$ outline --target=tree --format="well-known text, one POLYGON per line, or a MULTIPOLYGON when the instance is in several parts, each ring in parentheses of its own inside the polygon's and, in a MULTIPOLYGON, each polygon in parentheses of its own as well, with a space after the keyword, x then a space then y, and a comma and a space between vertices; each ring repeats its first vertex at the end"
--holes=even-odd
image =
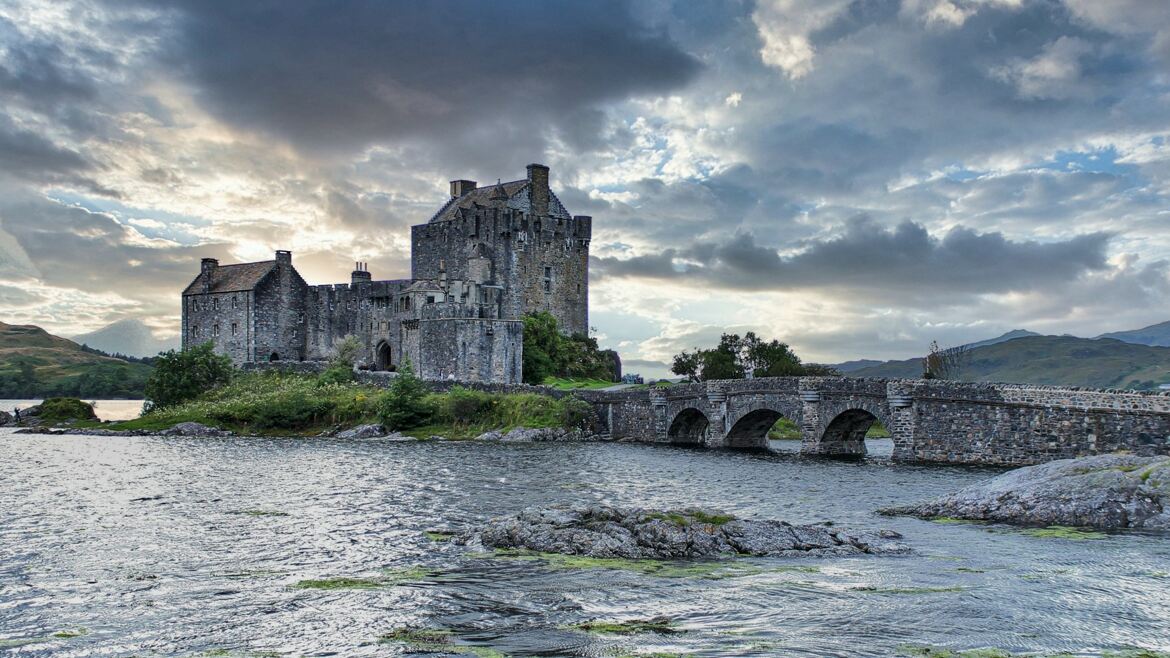
POLYGON ((347 335, 335 345, 332 351, 330 361, 330 367, 339 367, 352 369, 362 348, 361 342, 354 335, 347 335))
POLYGON ((217 386, 229 383, 235 371, 231 359, 225 355, 216 354, 211 341, 180 351, 170 350, 157 356, 154 370, 146 383, 145 392, 148 410, 160 409, 176 405, 193 399, 217 386))
POLYGON ((692 352, 684 351, 674 356, 671 372, 685 377, 689 381, 704 381, 714 379, 740 379, 750 373, 754 377, 805 376, 836 374, 832 369, 817 365, 804 365, 788 345, 777 340, 765 341, 752 331, 743 335, 723 333, 716 347, 709 349, 697 349, 692 352))
POLYGON ((966 346, 958 346, 945 349, 941 349, 936 341, 932 341, 928 355, 922 361, 924 379, 958 379, 962 371, 970 360, 970 355, 966 346))
POLYGON ((430 418, 433 412, 424 399, 429 391, 424 383, 414 375, 411 364, 408 359, 403 364, 378 404, 378 412, 380 420, 389 430, 394 431, 420 426, 430 418))
POLYGON ((567 336, 560 332, 555 318, 547 312, 525 314, 523 320, 524 324, 522 369, 524 383, 541 384, 548 378, 555 376, 592 378, 612 381, 616 379, 615 360, 611 351, 600 349, 595 338, 580 334, 567 336))
POLYGON ((682 376, 689 382, 695 382, 700 381, 701 351, 696 349, 694 352, 684 351, 674 356, 671 371, 675 374, 682 376))

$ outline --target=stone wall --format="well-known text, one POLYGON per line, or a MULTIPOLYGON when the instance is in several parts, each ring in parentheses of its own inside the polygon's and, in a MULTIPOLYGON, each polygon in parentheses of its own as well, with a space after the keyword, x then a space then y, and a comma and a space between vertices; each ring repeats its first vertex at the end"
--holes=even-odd
POLYGON ((216 353, 228 355, 237 366, 251 360, 254 351, 252 315, 254 301, 251 291, 235 291, 229 292, 183 296, 182 345, 186 348, 212 341, 216 353))
POLYGON ((254 341, 253 360, 258 361, 287 360, 296 361, 305 360, 305 299, 308 286, 292 266, 289 252, 277 252, 276 267, 253 291, 254 305, 252 316, 254 341))
POLYGON ((492 381, 504 383, 521 382, 523 321, 473 318, 418 320, 417 349, 413 368, 420 378, 430 380, 442 380, 451 379, 467 382, 492 381))

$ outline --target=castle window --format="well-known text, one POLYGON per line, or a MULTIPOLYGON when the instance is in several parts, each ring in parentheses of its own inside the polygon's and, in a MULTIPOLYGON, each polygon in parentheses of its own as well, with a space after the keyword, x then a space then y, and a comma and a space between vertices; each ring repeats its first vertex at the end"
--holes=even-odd
POLYGON ((236 295, 233 295, 231 299, 231 307, 236 310, 237 306, 238 299, 236 295))
POLYGON ((213 309, 215 310, 219 310, 220 302, 219 298, 214 298, 213 301, 213 309))
POLYGON ((435 298, 433 295, 429 295, 428 294, 426 304, 431 304, 435 303, 435 298))
POLYGON ((547 292, 551 292, 551 282, 548 278, 543 281, 544 292, 549 293, 547 292))
POLYGON ((298 331, 295 329, 294 329, 292 331, 292 338, 296 339, 298 335, 298 331))
MULTIPOLYGON (((231 334, 233 337, 237 335, 238 331, 238 324, 236 323, 232 323, 231 326, 231 334)), ((233 301, 234 303, 234 299, 233 297, 233 301)))
POLYGON ((213 337, 218 338, 220 332, 220 328, 219 324, 215 324, 214 326, 213 324, 212 335, 213 337))
POLYGON ((551 291, 552 266, 544 266, 544 275, 543 286, 546 293, 551 291))
POLYGON ((191 333, 194 338, 198 338, 199 336, 199 327, 193 325, 191 328, 191 333))

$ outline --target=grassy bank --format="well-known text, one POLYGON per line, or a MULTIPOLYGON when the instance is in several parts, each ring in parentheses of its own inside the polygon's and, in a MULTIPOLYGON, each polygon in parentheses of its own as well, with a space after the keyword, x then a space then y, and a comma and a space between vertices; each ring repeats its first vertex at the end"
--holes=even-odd
MULTIPOLYGON (((793 421, 787 418, 780 418, 770 430, 767 438, 773 440, 798 440, 802 438, 800 427, 793 421)), ((879 421, 875 420, 867 432, 866 438, 890 438, 891 435, 886 427, 879 421)))
POLYGON ((408 394, 394 388, 388 390, 350 382, 339 382, 316 376, 270 372, 237 375, 229 384, 216 388, 192 401, 149 412, 138 419, 101 425, 107 428, 121 430, 161 430, 183 422, 195 422, 236 432, 275 435, 314 435, 339 426, 346 427, 369 423, 382 423, 405 434, 422 437, 440 435, 450 438, 469 438, 490 430, 507 431, 518 427, 537 428, 582 426, 586 423, 590 410, 586 402, 571 397, 560 400, 537 394, 492 394, 458 388, 442 394, 426 392, 421 386, 408 394))

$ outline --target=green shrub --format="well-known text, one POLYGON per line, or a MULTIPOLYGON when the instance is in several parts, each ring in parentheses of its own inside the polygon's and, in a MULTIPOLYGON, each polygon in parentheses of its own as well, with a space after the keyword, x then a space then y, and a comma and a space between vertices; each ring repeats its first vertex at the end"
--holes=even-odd
POLYGON ((152 373, 145 386, 145 394, 148 410, 161 409, 192 400, 215 387, 230 382, 234 371, 230 357, 215 354, 211 341, 182 351, 170 350, 158 356, 152 373))
POLYGON ((58 398, 45 399, 41 404, 40 418, 46 422, 58 422, 82 420, 95 420, 96 416, 92 405, 75 398, 58 398))
POLYGON ((443 396, 443 407, 446 414, 451 418, 452 422, 466 426, 474 421, 481 421, 495 401, 493 396, 480 391, 466 389, 458 386, 453 388, 443 396))
POLYGON ((434 413, 434 407, 425 401, 428 391, 424 383, 415 376, 409 362, 405 362, 399 372, 399 375, 391 383, 388 389, 378 400, 378 414, 381 422, 391 431, 414 428, 425 424, 434 413))
POLYGON ((354 376, 352 366, 336 365, 332 365, 317 376, 317 382, 319 386, 324 386, 332 384, 345 384, 354 381, 354 376))
POLYGON ((595 416, 592 405, 582 399, 570 396, 559 401, 560 415, 560 424, 567 429, 579 429, 586 430, 592 427, 595 416))

